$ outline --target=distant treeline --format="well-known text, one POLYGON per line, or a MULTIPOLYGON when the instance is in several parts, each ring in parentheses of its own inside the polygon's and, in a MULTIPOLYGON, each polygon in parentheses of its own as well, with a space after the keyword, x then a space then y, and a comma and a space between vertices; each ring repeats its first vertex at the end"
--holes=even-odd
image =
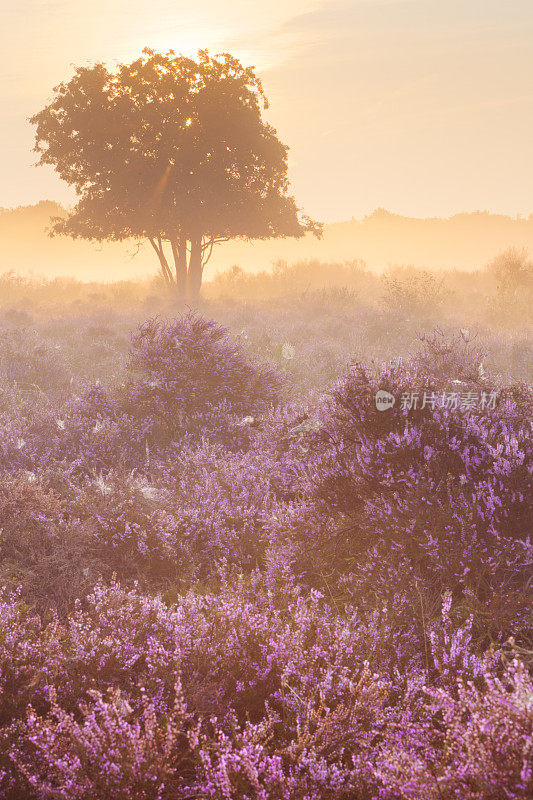
MULTIPOLYGON (((361 260, 372 270, 384 270, 393 265, 410 265, 429 270, 453 268, 473 270, 483 267, 500 252, 510 247, 526 248, 533 252, 533 215, 523 218, 481 212, 457 214, 448 218, 417 219, 401 216, 379 209, 363 219, 326 225, 322 241, 308 235, 300 240, 287 239, 249 243, 236 241, 221 245, 209 263, 207 278, 236 265, 248 272, 267 270, 278 260, 290 262, 313 259, 326 263, 361 260)), ((0 272, 31 273, 47 277, 72 276, 82 280, 119 280, 154 275, 153 254, 143 247, 138 249, 135 242, 98 245, 60 237, 50 238, 47 233, 52 217, 65 215, 65 209, 52 201, 44 201, 36 205, 0 210, 0 272)))

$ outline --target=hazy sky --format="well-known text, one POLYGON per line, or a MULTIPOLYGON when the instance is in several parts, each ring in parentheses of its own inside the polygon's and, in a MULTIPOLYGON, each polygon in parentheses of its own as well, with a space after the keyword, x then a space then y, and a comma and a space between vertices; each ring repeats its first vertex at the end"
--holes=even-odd
POLYGON ((297 200, 310 215, 329 221, 361 216, 380 206, 412 216, 445 215, 464 210, 489 210, 515 214, 533 213, 533 0, 223 0, 0 0, 2 67, 0 71, 0 207, 31 203, 46 198, 67 202, 73 197, 51 170, 33 167, 33 131, 26 119, 45 104, 54 85, 71 76, 73 66, 99 60, 108 62, 133 59, 144 46, 193 53, 200 47, 232 52, 260 70, 271 107, 267 115, 290 148, 291 179, 297 200))

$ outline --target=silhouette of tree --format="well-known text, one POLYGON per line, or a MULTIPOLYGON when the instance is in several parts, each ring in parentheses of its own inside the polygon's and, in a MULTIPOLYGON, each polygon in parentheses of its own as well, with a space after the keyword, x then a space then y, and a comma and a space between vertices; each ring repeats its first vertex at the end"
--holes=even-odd
POLYGON ((529 257, 527 249, 521 248, 511 247, 498 255, 488 266, 488 271, 495 278, 499 294, 513 299, 519 291, 533 285, 533 262, 529 257))
POLYGON ((262 119, 262 110, 269 106, 256 73, 228 53, 213 57, 200 50, 196 60, 170 52, 163 54, 145 48, 140 58, 111 71, 103 64, 77 68, 72 79, 55 87, 53 101, 29 120, 36 126, 35 151, 40 154, 39 164, 52 165, 63 180, 74 187, 80 199, 67 219, 55 219, 51 233, 95 240, 147 239, 157 255, 163 279, 181 295, 194 300, 199 296, 203 269, 216 243, 234 238, 302 237, 307 230, 321 237, 322 225, 301 214, 289 192, 287 173, 287 147, 281 143, 274 128, 262 119))

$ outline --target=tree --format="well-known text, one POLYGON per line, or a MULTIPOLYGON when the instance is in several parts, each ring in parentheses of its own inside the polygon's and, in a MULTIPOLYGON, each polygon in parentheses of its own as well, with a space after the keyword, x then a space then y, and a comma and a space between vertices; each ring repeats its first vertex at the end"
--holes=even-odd
POLYGON ((66 219, 55 219, 52 233, 93 240, 148 240, 156 253, 165 282, 193 300, 199 296, 203 269, 216 243, 234 238, 302 237, 308 230, 320 237, 322 226, 300 213, 289 191, 287 172, 287 147, 281 143, 274 128, 262 119, 262 110, 269 106, 254 68, 246 68, 228 53, 213 57, 200 50, 196 60, 170 52, 162 54, 146 48, 139 59, 110 71, 103 63, 77 68, 72 79, 55 87, 52 102, 29 120, 36 126, 35 151, 40 154, 39 163, 53 166, 62 179, 74 187, 80 200, 66 219))
POLYGON ((526 249, 519 249, 515 247, 510 247, 495 258, 490 263, 487 268, 489 272, 494 278, 497 284, 498 293, 508 299, 514 299, 518 291, 525 289, 533 284, 533 262, 530 258, 526 249))

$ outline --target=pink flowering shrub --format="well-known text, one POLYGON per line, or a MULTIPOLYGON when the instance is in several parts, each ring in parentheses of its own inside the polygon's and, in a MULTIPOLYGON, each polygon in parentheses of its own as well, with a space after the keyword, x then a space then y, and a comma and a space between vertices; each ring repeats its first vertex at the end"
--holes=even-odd
POLYGON ((92 587, 99 574, 112 574, 98 554, 86 532, 73 515, 73 490, 67 491, 62 480, 56 488, 52 486, 54 475, 50 475, 46 482, 40 481, 33 472, 24 472, 18 476, 8 475, 0 476, 0 585, 20 588, 26 601, 43 609, 54 607, 63 611, 73 603, 76 598, 85 595, 92 587))
POLYGON ((1 466, 4 470, 16 472, 22 470, 41 473, 55 463, 66 475, 76 477, 120 466, 125 468, 144 463, 150 447, 159 442, 152 422, 136 420, 124 413, 116 398, 103 388, 96 385, 83 388, 79 395, 64 402, 41 402, 31 415, 18 415, 5 420, 3 427, 3 439, 0 451, 1 466))
POLYGON ((126 406, 134 415, 153 416, 166 426, 170 434, 189 428, 199 415, 209 416, 221 406, 226 407, 226 412, 244 416, 253 416, 280 402, 281 379, 273 370, 257 363, 243 351, 241 345, 230 340, 227 331, 214 322, 191 312, 175 321, 167 323, 150 320, 142 326, 133 338, 129 364, 132 377, 126 389, 126 406))
POLYGON ((65 401, 49 399, 27 416, 18 414, 5 421, 0 457, 0 464, 4 469, 40 471, 52 462, 59 462, 72 475, 88 474, 117 467, 135 469, 152 465, 154 461, 168 461, 176 448, 208 438, 238 452, 248 449, 255 435, 261 416, 281 401, 283 381, 275 370, 259 363, 245 352, 239 343, 232 341, 224 328, 195 314, 190 313, 168 323, 151 320, 141 326, 133 338, 128 364, 127 382, 123 387, 105 388, 97 384, 79 387, 80 394, 65 401))
POLYGON ((263 563, 268 541, 263 522, 270 506, 269 478, 265 463, 256 450, 235 454, 219 444, 204 443, 199 446, 184 446, 168 451, 168 463, 159 459, 143 471, 114 470, 97 473, 69 493, 69 512, 83 534, 93 558, 105 564, 122 579, 136 579, 145 587, 165 589, 170 586, 187 588, 193 580, 216 582, 220 563, 232 565, 247 573, 263 563))
POLYGON ((518 800, 529 796, 533 790, 533 712, 530 676, 521 661, 514 660, 506 665, 501 676, 489 669, 484 670, 481 688, 474 682, 459 677, 455 691, 441 688, 428 690, 428 696, 434 704, 435 714, 439 715, 443 733, 433 746, 433 753, 421 758, 417 750, 390 751, 384 755, 380 776, 385 784, 400 797, 419 798, 483 798, 496 799, 507 797, 518 800))
POLYGON ((97 797, 119 800, 127 794, 140 800, 159 800, 170 795, 179 770, 186 770, 189 760, 187 735, 184 726, 186 711, 180 685, 178 681, 175 687, 176 697, 173 707, 163 721, 159 719, 153 703, 146 697, 140 712, 135 716, 127 698, 122 696, 119 689, 110 690, 108 699, 97 692, 90 692, 91 700, 80 705, 81 721, 58 706, 54 691, 51 696, 51 710, 47 718, 40 717, 30 710, 26 724, 28 746, 38 770, 14 756, 14 763, 40 798, 63 798, 67 800, 93 800, 97 797))
MULTIPOLYGON (((449 409, 429 402, 424 409, 402 408, 399 402, 386 412, 376 409, 374 398, 379 389, 385 389, 399 398, 412 387, 430 396, 443 388, 444 376, 421 373, 416 362, 389 366, 375 374, 361 365, 354 366, 316 413, 317 429, 294 489, 295 503, 281 509, 279 522, 271 528, 285 538, 290 529, 299 554, 297 569, 306 573, 308 581, 323 583, 321 576, 327 572, 339 591, 345 592, 370 608, 389 603, 394 617, 399 620, 402 596, 406 618, 418 617, 421 624, 435 613, 442 592, 451 590, 464 618, 474 611, 477 628, 487 636, 524 632, 528 629, 527 566, 532 556, 527 536, 532 520, 528 499, 532 485, 531 435, 528 418, 524 415, 525 393, 517 403, 509 392, 495 410, 449 409)), ((465 382, 465 391, 476 386, 465 382)), ((291 458, 287 466, 294 475, 291 458)))
POLYGON ((50 629, 26 621, 8 604, 1 607, 13 645, 20 636, 25 643, 26 670, 14 647, 2 649, 0 663, 23 671, 18 685, 30 708, 26 717, 23 704, 4 706, 4 733, 11 731, 10 748, 1 764, 15 792, 34 791, 36 797, 115 798, 127 791, 141 797, 276 798, 392 798, 501 797, 526 798, 532 787, 531 758, 533 719, 530 677, 521 662, 496 652, 476 656, 468 631, 451 631, 448 600, 428 645, 429 668, 414 662, 401 671, 385 659, 379 645, 384 619, 364 624, 355 611, 338 613, 315 593, 305 597, 295 585, 283 595, 265 589, 259 573, 251 582, 225 582, 221 592, 203 597, 191 594, 171 606, 115 585, 97 588, 86 611, 79 608, 71 619, 50 629), (50 662, 40 660, 48 642, 50 662))
POLYGON ((147 322, 135 335, 125 379, 106 386, 77 384, 66 399, 58 383, 37 406, 32 389, 10 379, 0 394, 0 583, 7 587, 0 593, 0 798, 7 800, 116 800, 127 797, 155 800, 524 800, 533 793, 533 721, 528 583, 531 473, 531 389, 490 377, 465 332, 451 342, 437 332, 414 357, 380 366, 356 364, 325 394, 283 404, 279 375, 254 360, 216 324, 191 313, 171 322, 147 322), (442 408, 430 398, 455 387, 462 395, 498 390, 494 408, 442 408), (374 397, 379 388, 396 395, 394 408, 378 412, 374 397), (399 399, 412 391, 426 392, 425 408, 410 408, 399 399))

